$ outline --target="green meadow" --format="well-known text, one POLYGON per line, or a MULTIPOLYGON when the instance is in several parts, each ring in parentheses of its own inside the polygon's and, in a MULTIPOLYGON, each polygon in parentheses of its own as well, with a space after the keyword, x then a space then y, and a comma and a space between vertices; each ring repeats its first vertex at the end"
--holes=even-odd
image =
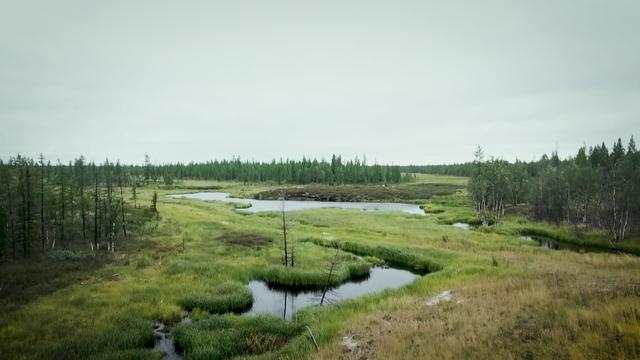
POLYGON ((620 253, 582 252, 546 249, 521 235, 535 235, 602 250, 611 247, 604 232, 588 232, 577 235, 571 228, 528 221, 525 210, 512 208, 498 225, 463 230, 450 225, 459 222, 478 225, 466 189, 466 177, 418 175, 412 183, 392 184, 388 190, 379 185, 330 187, 202 181, 183 181, 171 186, 139 187, 137 204, 147 208, 155 191, 158 195, 158 217, 144 217, 141 209, 132 211, 134 235, 120 243, 117 252, 93 254, 89 249, 59 250, 18 262, 7 261, 0 265, 0 357, 23 359, 54 358, 161 359, 163 354, 154 349, 154 321, 160 321, 171 328, 177 350, 185 359, 219 359, 245 357, 253 359, 418 358, 639 358, 640 354, 640 262, 640 240, 631 237, 619 244, 620 253), (365 276, 372 266, 383 263, 395 265, 423 274, 413 284, 329 305, 302 308, 291 323, 271 316, 250 317, 239 315, 255 301, 245 285, 252 280, 262 280, 271 285, 320 288, 365 276), (421 205, 428 217, 395 212, 368 212, 340 209, 317 209, 286 213, 287 235, 296 257, 295 268, 282 267, 282 218, 280 212, 248 213, 236 204, 172 198, 168 195, 210 190, 230 192, 232 196, 269 198, 286 190, 305 189, 320 197, 329 187, 340 198, 407 202, 421 205), (327 280, 326 267, 337 256, 340 260, 332 277, 327 280))

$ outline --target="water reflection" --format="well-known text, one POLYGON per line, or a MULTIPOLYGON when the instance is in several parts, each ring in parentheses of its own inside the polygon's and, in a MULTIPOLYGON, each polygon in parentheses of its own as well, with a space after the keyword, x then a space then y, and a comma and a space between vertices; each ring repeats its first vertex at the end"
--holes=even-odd
MULTIPOLYGON (((253 307, 244 314, 252 316, 263 314, 271 314, 290 321, 298 310, 305 307, 319 305, 322 297, 322 291, 318 290, 295 291, 290 289, 280 289, 270 288, 264 281, 250 281, 248 285, 254 296, 253 307)), ((406 270, 384 267, 373 267, 368 278, 348 282, 338 286, 327 292, 324 305, 334 305, 337 301, 353 298, 387 289, 395 289, 413 282, 418 276, 406 270)))
MULTIPOLYGON (((358 209, 364 211, 400 211, 415 215, 425 216, 424 211, 417 205, 401 203, 365 202, 342 202, 322 201, 308 200, 310 201, 289 200, 285 200, 285 207, 286 211, 294 211, 310 209, 329 208, 358 209)), ((219 201, 231 203, 237 203, 250 205, 250 207, 241 210, 251 212, 274 211, 282 211, 283 204, 283 200, 265 200, 234 198, 230 198, 229 193, 223 192, 199 192, 197 193, 171 195, 171 197, 193 199, 209 201, 219 201)))
POLYGON ((556 241, 549 238, 538 236, 529 235, 525 235, 520 238, 532 241, 536 241, 542 247, 547 249, 558 250, 569 250, 577 252, 597 252, 618 253, 621 251, 616 249, 601 248, 589 246, 582 246, 578 244, 573 244, 556 241))
POLYGON ((470 224, 466 223, 461 223, 460 222, 452 224, 452 226, 457 228, 465 230, 469 230, 470 228, 470 224))

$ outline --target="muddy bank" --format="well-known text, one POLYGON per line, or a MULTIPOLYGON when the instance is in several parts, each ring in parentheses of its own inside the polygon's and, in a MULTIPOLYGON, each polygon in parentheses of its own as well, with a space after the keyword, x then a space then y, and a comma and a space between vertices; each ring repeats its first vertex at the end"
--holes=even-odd
POLYGON ((284 194, 287 199, 294 200, 306 200, 327 201, 346 202, 369 201, 402 201, 422 199, 428 199, 435 195, 447 195, 453 193, 462 186, 447 184, 402 184, 398 185, 343 185, 339 186, 319 185, 308 185, 300 187, 292 187, 277 189, 261 192, 255 195, 255 199, 273 200, 280 199, 284 194))

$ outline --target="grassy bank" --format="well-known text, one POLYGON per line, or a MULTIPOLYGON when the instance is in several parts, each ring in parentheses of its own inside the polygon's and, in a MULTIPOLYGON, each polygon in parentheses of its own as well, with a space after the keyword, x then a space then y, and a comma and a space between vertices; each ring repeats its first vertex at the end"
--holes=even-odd
POLYGON ((332 274, 333 275, 329 278, 325 270, 328 264, 324 267, 316 269, 303 269, 279 266, 270 266, 258 269, 254 273, 255 278, 266 282, 269 286, 277 288, 282 287, 299 290, 304 289, 323 289, 326 285, 333 287, 351 280, 363 278, 369 275, 371 264, 364 261, 359 262, 350 262, 339 264, 332 274))
POLYGON ((271 316, 253 317, 242 317, 214 315, 191 324, 179 324, 175 331, 176 347, 184 353, 186 359, 225 359, 245 355, 253 355, 267 353, 279 349, 291 339, 303 333, 304 329, 303 325, 285 321, 271 316))
POLYGON ((425 255, 428 251, 403 248, 397 248, 385 246, 370 246, 360 243, 348 241, 329 240, 325 240, 317 238, 310 238, 305 240, 321 246, 334 248, 338 249, 362 256, 368 256, 380 259, 389 264, 399 267, 408 269, 421 274, 426 274, 437 271, 442 270, 443 265, 435 259, 439 258, 442 259, 450 258, 450 255, 442 251, 438 252, 431 250, 432 256, 425 255))
POLYGON ((189 311, 197 309, 203 310, 213 314, 224 314, 230 312, 234 312, 239 313, 250 308, 253 302, 253 297, 251 291, 241 284, 234 282, 225 282, 203 292, 195 292, 184 297, 180 302, 183 308, 189 311))

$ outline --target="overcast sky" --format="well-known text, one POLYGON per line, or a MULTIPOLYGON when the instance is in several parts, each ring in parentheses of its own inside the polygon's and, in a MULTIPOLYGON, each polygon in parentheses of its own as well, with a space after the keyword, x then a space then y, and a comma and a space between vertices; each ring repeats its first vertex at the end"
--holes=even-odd
POLYGON ((268 160, 273 158, 330 157, 334 152, 350 158, 365 153, 369 162, 404 164, 471 161, 474 147, 481 143, 487 154, 529 160, 558 148, 561 155, 572 153, 581 145, 640 135, 640 1, 559 1, 435 1, 419 0, 307 1, 303 0, 163 1, 64 1, 0 0, 0 158, 19 153, 66 161, 83 153, 89 160, 118 159, 127 163, 141 163, 147 151, 155 162, 220 159, 238 155, 245 159, 268 160))

